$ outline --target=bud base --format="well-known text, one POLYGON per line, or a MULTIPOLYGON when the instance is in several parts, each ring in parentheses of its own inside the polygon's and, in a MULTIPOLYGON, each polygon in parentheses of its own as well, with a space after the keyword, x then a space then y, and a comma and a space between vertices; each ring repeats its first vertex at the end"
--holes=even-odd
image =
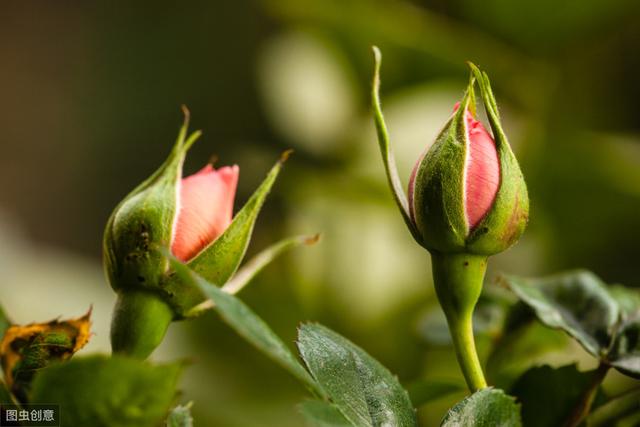
POLYGON ((113 353, 123 354, 145 360, 162 341, 173 318, 173 309, 157 295, 150 292, 136 290, 120 292, 113 313, 111 328, 111 343, 113 353))

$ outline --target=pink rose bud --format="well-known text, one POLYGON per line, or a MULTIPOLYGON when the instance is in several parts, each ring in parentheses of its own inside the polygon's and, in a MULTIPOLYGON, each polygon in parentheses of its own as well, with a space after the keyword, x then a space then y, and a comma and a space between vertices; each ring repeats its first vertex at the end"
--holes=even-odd
POLYGON ((501 126, 498 110, 487 75, 469 62, 472 74, 467 91, 431 147, 418 160, 410 176, 408 196, 404 192, 395 164, 387 129, 383 118, 379 95, 381 52, 373 47, 375 65, 372 89, 372 100, 375 123, 388 181, 403 218, 415 240, 430 252, 435 292, 446 316, 457 358, 470 391, 474 392, 488 386, 475 347, 473 335, 473 312, 481 293, 489 256, 504 251, 516 242, 526 227, 529 205, 526 185, 515 156, 511 150, 501 126), (484 106, 491 127, 492 135, 475 117, 475 100, 474 87, 477 81, 484 106))
POLYGON ((445 253, 471 253, 481 255, 490 255, 503 251, 514 243, 524 231, 528 217, 528 195, 522 174, 501 127, 494 99, 487 79, 478 73, 478 78, 486 111, 493 131, 493 137, 470 111, 474 111, 473 80, 463 100, 454 107, 454 112, 432 146, 416 163, 409 182, 408 201, 409 218, 415 235, 427 249, 445 253))
POLYGON ((155 292, 170 299, 172 304, 185 310, 198 297, 192 292, 179 293, 170 287, 168 277, 169 263, 165 255, 170 253, 184 262, 190 262, 200 258, 201 253, 207 259, 204 263, 211 266, 212 262, 205 253, 232 223, 234 200, 239 174, 238 165, 226 166, 216 170, 209 164, 193 175, 182 178, 182 166, 188 149, 201 133, 197 131, 187 138, 187 122, 186 120, 173 150, 160 168, 144 182, 137 187, 116 207, 107 224, 104 237, 104 264, 111 285, 117 292, 138 289, 155 292))
POLYGON ((112 321, 111 338, 113 351, 144 358, 159 344, 171 320, 183 318, 190 309, 205 299, 200 290, 174 280, 166 255, 170 253, 186 263, 205 257, 201 264, 212 265, 217 270, 236 270, 235 257, 230 257, 234 264, 225 269, 216 264, 210 257, 225 255, 217 249, 214 255, 209 254, 214 241, 228 229, 232 221, 233 205, 239 173, 238 166, 229 166, 215 170, 210 164, 194 175, 182 179, 182 167, 187 150, 200 134, 196 132, 187 137, 187 121, 186 119, 174 148, 162 166, 150 177, 131 192, 115 209, 107 223, 104 238, 104 265, 111 287, 119 294, 112 321))
MULTIPOLYGON (((182 178, 182 167, 188 149, 200 135, 199 131, 187 136, 188 112, 185 108, 185 120, 172 151, 160 168, 121 201, 110 216, 105 229, 103 244, 103 258, 105 271, 110 284, 118 296, 112 319, 111 338, 113 352, 146 358, 162 340, 171 321, 197 316, 207 297, 197 285, 181 279, 169 265, 172 254, 204 279, 222 287, 234 276, 244 257, 259 212, 287 156, 288 152, 272 167, 262 183, 234 217, 234 201, 239 175, 238 165, 226 166, 216 170, 209 164, 195 174, 182 178)), ((298 238, 293 243, 281 244, 271 251, 277 253, 298 242, 298 238)), ((265 261, 254 265, 253 270, 263 268, 265 261)))
POLYGON ((227 166, 216 170, 209 164, 198 172, 181 180, 177 208, 177 216, 171 249, 172 253, 179 259, 185 262, 191 259, 223 233, 232 221, 234 199, 238 181, 239 170, 238 166, 227 166))
POLYGON ((487 75, 470 63, 471 77, 467 91, 431 147, 418 160, 410 176, 408 194, 404 193, 395 162, 381 108, 379 94, 381 53, 375 46, 373 50, 375 63, 372 88, 373 115, 387 177, 396 203, 409 230, 416 241, 430 252, 435 291, 448 323, 457 358, 470 391, 474 392, 488 386, 474 344, 472 320, 474 309, 481 294, 488 256, 504 251, 516 242, 527 226, 529 203, 526 185, 517 161, 502 130, 498 110, 487 75), (474 86, 478 82, 484 107, 491 127, 492 135, 476 118, 474 86))

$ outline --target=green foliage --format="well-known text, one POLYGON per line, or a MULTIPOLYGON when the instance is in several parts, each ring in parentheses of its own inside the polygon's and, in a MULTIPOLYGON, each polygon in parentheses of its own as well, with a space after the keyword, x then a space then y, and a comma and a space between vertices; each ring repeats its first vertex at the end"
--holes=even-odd
POLYGON ((635 292, 615 287, 613 293, 597 276, 587 271, 579 270, 537 279, 527 279, 510 276, 505 278, 507 284, 523 302, 533 309, 539 319, 547 326, 563 330, 575 339, 590 353, 599 359, 603 363, 612 367, 629 376, 640 377, 640 306, 634 305, 640 301, 635 292))
POLYGON ((511 394, 517 397, 522 406, 522 419, 524 427, 557 427, 566 422, 574 408, 580 401, 584 394, 592 385, 597 371, 580 372, 575 364, 556 368, 545 366, 534 367, 525 372, 516 382, 511 390, 511 394))
POLYGON ((510 276, 506 278, 506 282, 519 298, 533 309, 540 320, 549 327, 562 329, 578 341, 588 351, 596 357, 609 346, 609 340, 619 316, 618 304, 609 294, 604 283, 592 273, 585 271, 576 271, 556 275, 544 278, 524 279, 510 276))
POLYGON ((621 372, 636 378, 640 378, 640 312, 636 312, 634 316, 626 319, 619 325, 611 347, 607 356, 608 362, 621 372))
POLYGON ((502 390, 491 388, 485 388, 475 393, 461 401, 448 411, 441 423, 441 427, 517 427, 522 425, 520 414, 520 409, 514 398, 506 395, 502 390))
POLYGON ((54 365, 40 371, 33 381, 31 403, 57 403, 61 408, 62 425, 74 426, 110 427, 116 425, 120 427, 154 427, 164 420, 176 393, 176 387, 182 368, 181 363, 154 365, 121 356, 108 357, 99 355, 83 358, 76 358, 66 363, 54 365))
POLYGON ((73 352, 74 344, 72 337, 61 332, 52 332, 39 334, 32 339, 21 351, 21 358, 15 365, 12 370, 13 381, 12 392, 20 401, 25 402, 28 400, 28 395, 33 377, 37 371, 53 362, 61 359, 61 355, 68 355, 73 352))
MULTIPOLYGON (((519 154, 536 202, 535 218, 525 242, 503 260, 520 271, 544 271, 560 266, 591 265, 606 277, 630 281, 637 276, 637 243, 640 236, 640 171, 638 167, 637 54, 639 1, 628 0, 572 2, 513 2, 506 0, 443 2, 336 0, 266 0, 251 2, 207 2, 191 2, 170 12, 161 4, 113 8, 105 2, 90 8, 72 8, 67 3, 41 10, 37 20, 19 19, 32 13, 28 8, 10 8, 3 51, 8 59, 18 54, 33 59, 13 61, 4 70, 6 124, 3 160, 6 182, 20 186, 3 194, 4 203, 32 236, 63 247, 94 248, 94 237, 87 233, 125 186, 156 161, 164 132, 173 130, 165 109, 178 98, 198 104, 198 117, 216 122, 210 136, 228 140, 215 149, 222 159, 231 155, 247 176, 285 144, 296 146, 302 161, 290 177, 295 192, 283 191, 281 203, 273 204, 268 215, 297 227, 299 215, 324 222, 322 227, 342 240, 298 269, 293 263, 280 263, 282 276, 273 279, 269 291, 253 295, 280 325, 296 318, 318 317, 337 329, 357 332, 362 348, 373 349, 406 373, 457 371, 450 350, 412 340, 409 319, 420 302, 404 285, 417 286, 418 270, 409 279, 401 261, 412 258, 410 247, 381 244, 390 229, 382 220, 366 221, 367 199, 384 215, 397 206, 384 204, 382 174, 362 176, 363 165, 371 166, 371 136, 361 126, 368 111, 362 81, 370 76, 369 59, 363 47, 374 41, 384 48, 386 76, 382 92, 385 109, 394 142, 424 136, 422 129, 434 129, 433 116, 411 104, 432 105, 428 113, 448 110, 453 102, 448 82, 458 85, 466 78, 463 62, 469 58, 488 68, 508 122, 517 125, 509 135, 519 154), (255 92, 260 85, 274 91, 283 104, 307 113, 259 69, 252 69, 254 57, 282 63, 280 78, 303 94, 322 93, 330 112, 346 110, 347 129, 316 140, 325 150, 315 153, 300 135, 305 130, 286 134, 282 125, 295 125, 298 116, 276 110, 255 92), (332 70, 346 81, 342 88, 295 72, 303 62, 325 76, 332 70), (294 42, 301 36, 318 40, 332 55, 320 62, 294 42), (50 32, 53 43, 34 43, 34 29, 56 27, 88 31, 79 44, 71 31, 50 32), (351 261, 354 246, 374 251, 379 265, 351 261), (399 334, 382 334, 377 323, 355 311, 360 307, 374 307, 388 330, 399 334), (354 290, 372 276, 393 285, 364 293, 354 290), (288 35, 284 50, 292 54, 286 62, 266 48, 288 35), (363 231, 343 232, 345 213, 362 219, 363 231), (311 182, 344 205, 342 209, 318 195, 311 182), (42 59, 50 70, 65 69, 63 81, 55 72, 37 72, 42 59), (80 111, 70 133, 63 120, 80 111), (30 191, 52 181, 42 198, 30 191), (336 300, 355 307, 352 313, 335 305, 336 300), (31 179, 10 179, 27 170, 31 179), (238 22, 249 23, 246 31, 237 31, 238 22), (29 90, 16 90, 27 77, 29 90), (305 298, 289 298, 292 288, 305 298), (342 258, 344 266, 339 270, 333 260, 342 258), (443 361, 435 368, 432 352, 443 361), (58 93, 68 94, 60 106, 58 93), (205 93, 215 93, 216 100, 208 100, 205 93), (88 98, 99 100, 86 109, 88 98), (323 213, 311 212, 324 203, 323 213), (278 31, 261 31, 266 25, 278 31)), ((277 402, 291 395, 291 384, 252 394, 250 382, 241 379, 262 374, 262 364, 247 366, 245 357, 221 357, 243 350, 242 343, 202 339, 210 325, 198 324, 202 332, 187 339, 202 352, 217 352, 198 373, 199 386, 217 384, 219 372, 244 372, 219 394, 218 407, 254 407, 257 417, 278 412, 277 402)), ((526 365, 566 337, 536 322, 499 341, 495 367, 497 374, 526 365)), ((39 300, 61 299, 68 306, 99 298, 82 293, 67 293, 51 279, 40 284, 39 300)), ((22 293, 23 284, 11 277, 15 254, 23 248, 6 244, 3 291, 22 293)), ((227 426, 218 411, 202 411, 201 425, 227 426)), ((334 116, 311 111, 310 121, 324 129, 334 116)), ((260 230, 259 241, 272 241, 281 224, 260 230)), ((19 317, 36 319, 41 306, 31 303, 19 317)), ((43 271, 48 259, 29 259, 33 270, 43 271)), ((190 160, 205 161, 210 151, 202 146, 190 160)), ((271 425, 290 425, 286 415, 271 425)), ((416 144, 405 151, 414 156, 420 151, 416 144)), ((627 379, 615 377, 611 383, 619 387, 627 379)), ((401 163, 407 155, 395 151, 401 163)), ((432 290, 425 280, 424 295, 432 290)))
POLYGON ((27 403, 34 375, 40 370, 52 364, 69 359, 77 351, 87 343, 90 335, 90 319, 91 309, 85 315, 79 318, 61 321, 57 319, 44 323, 34 323, 27 325, 14 325, 6 331, 0 346, 0 359, 7 383, 13 396, 20 402, 27 403))
POLYGON ((315 427, 337 427, 352 426, 352 425, 333 404, 324 401, 314 400, 309 400, 299 404, 299 409, 308 423, 315 427))
POLYGON ((623 315, 626 316, 632 315, 636 313, 640 310, 640 291, 618 284, 609 285, 608 290, 610 295, 616 300, 623 315))
POLYGON ((193 404, 190 403, 186 405, 179 405, 172 409, 166 421, 166 427, 193 427, 193 420, 190 409, 193 404))
MULTIPOLYGON (((212 299, 215 308, 227 323, 250 343, 285 368, 318 395, 328 397, 343 416, 356 426, 371 426, 389 423, 400 426, 416 426, 415 411, 412 407, 408 394, 389 371, 358 347, 339 335, 319 325, 302 325, 299 331, 298 348, 312 376, 308 373, 282 341, 250 308, 237 298, 214 286, 198 275, 187 266, 172 258, 171 264, 180 280, 198 287, 212 299)), ((333 406, 316 403, 307 403, 302 405, 303 414, 321 425, 333 425, 329 423, 343 422, 342 418, 336 416, 333 406)))
POLYGON ((298 347, 307 367, 335 405, 354 426, 376 426, 383 425, 406 426, 417 426, 415 412, 407 393, 392 374, 383 366, 360 348, 336 333, 323 326, 315 324, 304 324, 299 328, 298 347))

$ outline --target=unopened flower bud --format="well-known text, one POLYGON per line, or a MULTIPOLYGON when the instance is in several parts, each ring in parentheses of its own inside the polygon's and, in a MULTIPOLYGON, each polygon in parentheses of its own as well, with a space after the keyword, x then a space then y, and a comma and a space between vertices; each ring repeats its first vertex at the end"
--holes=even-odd
POLYGON ((517 162, 503 133, 487 81, 480 85, 495 139, 473 115, 473 80, 462 102, 457 105, 454 112, 432 146, 416 164, 410 180, 408 197, 410 217, 426 248, 443 253, 466 253, 482 255, 491 255, 504 251, 518 239, 524 230, 528 217, 528 196, 525 182, 517 162))
POLYGON ((372 88, 374 119, 387 176, 397 205, 414 239, 431 253, 433 278, 436 294, 446 316, 459 363, 470 390, 475 391, 487 386, 474 343, 472 319, 474 308, 480 296, 489 256, 504 251, 516 242, 527 226, 529 203, 526 185, 518 164, 501 127, 498 110, 487 75, 470 63, 472 74, 467 91, 431 147, 417 162, 410 178, 408 196, 404 193, 395 164, 381 108, 379 94, 381 53, 374 47, 375 70, 372 88), (476 117, 474 86, 478 82, 483 103, 491 127, 492 135, 476 117))
POLYGON ((158 171, 126 197, 114 211, 107 225, 104 242, 105 265, 111 285, 117 291, 135 288, 146 288, 150 290, 160 288, 168 268, 168 262, 159 249, 164 248, 186 263, 224 232, 232 220, 233 206, 239 171, 238 166, 228 166, 216 170, 210 165, 205 166, 200 172, 185 178, 181 178, 183 161, 188 147, 200 136, 198 131, 185 141, 184 129, 169 157, 158 171))
POLYGON ((226 166, 216 170, 209 164, 193 175, 182 178, 182 166, 187 151, 201 133, 196 132, 187 137, 188 111, 185 110, 185 121, 173 150, 162 166, 149 178, 130 193, 115 209, 107 223, 103 242, 104 266, 111 287, 119 294, 112 319, 111 338, 113 350, 146 359, 163 338, 171 321, 196 316, 207 299, 199 288, 179 280, 170 268, 168 257, 174 257, 185 263, 198 274, 218 286, 223 286, 235 273, 245 254, 258 213, 285 160, 286 155, 273 167, 265 179, 240 211, 233 217, 234 200, 239 174, 238 166, 226 166))
POLYGON ((187 286, 175 286, 171 289, 169 264, 165 254, 169 253, 184 262, 189 262, 220 236, 232 222, 233 206, 239 171, 238 166, 228 166, 216 170, 209 164, 193 175, 181 179, 182 167, 187 150, 201 133, 197 132, 186 138, 187 124, 186 120, 177 142, 167 160, 152 176, 135 189, 117 206, 107 224, 104 239, 104 258, 105 268, 110 284, 119 295, 114 314, 112 326, 112 344, 115 351, 121 351, 144 357, 153 350, 162 339, 170 322, 175 318, 179 318, 194 304, 202 301, 204 297, 187 286))

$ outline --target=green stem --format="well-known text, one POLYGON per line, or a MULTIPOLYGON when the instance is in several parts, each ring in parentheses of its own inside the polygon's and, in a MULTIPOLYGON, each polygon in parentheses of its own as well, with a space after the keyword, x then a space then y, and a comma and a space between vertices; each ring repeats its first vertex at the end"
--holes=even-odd
POLYGON ((598 389, 602 383, 610 367, 606 364, 601 362, 598 367, 593 373, 593 377, 588 387, 584 392, 565 424, 565 427, 578 427, 589 414, 598 389))
POLYGON ((619 399, 623 399, 633 394, 640 392, 640 386, 636 386, 618 393, 610 396, 608 401, 607 404, 611 402, 613 402, 619 399))
POLYGON ((613 397, 608 401, 591 412, 588 416, 589 425, 593 427, 605 427, 615 425, 619 421, 624 419, 633 414, 638 414, 638 396, 634 395, 640 390, 636 388, 631 390, 627 393, 621 393, 613 397))
POLYGON ((136 290, 120 292, 113 313, 111 328, 111 336, 112 352, 124 354, 141 359, 146 359, 162 341, 174 316, 171 307, 157 295, 151 292, 136 290))
POLYGON ((432 252, 433 275, 436 293, 447 319, 455 350, 457 359, 470 391, 474 392, 487 386, 479 359, 476 350, 473 333, 473 311, 481 293, 487 264, 487 257, 467 254, 443 254, 432 252))

